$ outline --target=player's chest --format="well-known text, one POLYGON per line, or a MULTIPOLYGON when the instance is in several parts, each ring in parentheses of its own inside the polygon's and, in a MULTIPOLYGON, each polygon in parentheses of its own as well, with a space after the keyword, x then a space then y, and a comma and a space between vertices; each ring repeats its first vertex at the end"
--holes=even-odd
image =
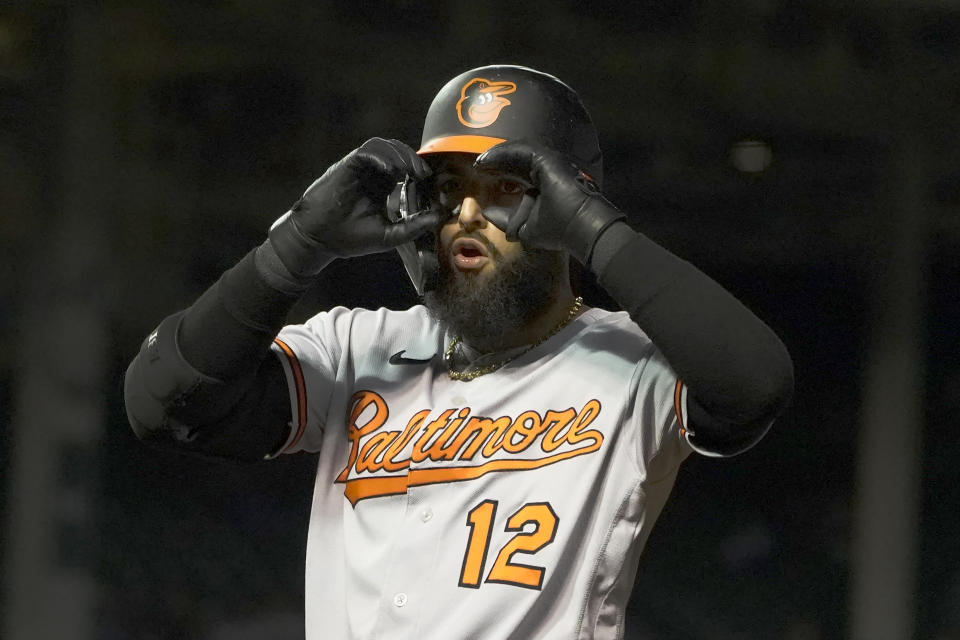
POLYGON ((542 483, 546 477, 596 474, 622 446, 623 384, 599 375, 561 384, 548 377, 534 375, 481 377, 469 382, 451 380, 443 371, 433 370, 395 385, 357 384, 342 401, 343 423, 327 432, 327 451, 336 451, 336 483, 344 486, 344 494, 353 504, 369 498, 407 493, 411 488, 458 482, 485 484, 492 478, 542 483))

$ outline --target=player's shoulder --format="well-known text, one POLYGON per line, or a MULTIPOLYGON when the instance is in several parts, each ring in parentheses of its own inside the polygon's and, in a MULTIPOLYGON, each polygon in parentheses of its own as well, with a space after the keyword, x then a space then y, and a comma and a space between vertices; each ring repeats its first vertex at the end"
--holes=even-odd
POLYGON ((307 320, 304 324, 308 326, 325 325, 345 325, 353 327, 366 327, 373 326, 381 328, 394 327, 404 327, 412 325, 428 325, 435 322, 423 305, 415 305, 410 308, 399 310, 382 307, 375 309, 370 309, 362 307, 353 307, 337 306, 327 310, 319 312, 307 320))
POLYGON ((347 337, 376 339, 380 341, 389 341, 393 337, 424 335, 436 332, 436 322, 423 305, 416 305, 406 309, 396 310, 383 307, 375 309, 338 306, 318 313, 309 319, 302 325, 304 329, 312 333, 322 335, 336 334, 342 338, 347 337))
POLYGON ((596 307, 590 307, 575 321, 579 326, 576 338, 571 346, 578 349, 583 348, 592 353, 611 352, 617 353, 629 359, 641 360, 655 347, 650 338, 630 317, 625 311, 611 311, 596 307))
POLYGON ((598 307, 590 307, 577 320, 583 324, 583 331, 587 332, 614 336, 631 337, 644 342, 649 342, 649 338, 645 333, 630 317, 626 311, 612 311, 598 307))

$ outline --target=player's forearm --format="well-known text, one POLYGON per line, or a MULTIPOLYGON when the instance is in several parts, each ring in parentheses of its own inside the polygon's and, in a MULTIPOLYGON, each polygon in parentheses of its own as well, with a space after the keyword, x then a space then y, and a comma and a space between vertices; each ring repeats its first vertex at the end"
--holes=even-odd
POLYGON ((275 367, 263 366, 271 342, 281 328, 289 310, 324 267, 337 257, 349 257, 384 251, 435 230, 443 220, 440 212, 428 211, 391 224, 384 209, 388 195, 398 180, 408 176, 423 180, 430 174, 429 166, 402 142, 373 138, 333 165, 305 191, 299 201, 271 227, 268 240, 229 270, 186 311, 167 318, 146 341, 126 373, 125 400, 130 423, 140 438, 185 442, 194 438, 194 429, 227 428, 230 417, 252 397, 261 398, 264 387, 275 390, 258 405, 286 406, 283 385, 271 384, 284 375, 275 367))
POLYGON ((400 178, 413 175, 422 180, 429 175, 429 167, 409 147, 400 142, 373 138, 332 165, 309 187, 291 209, 271 226, 268 240, 232 268, 185 313, 178 339, 183 355, 195 367, 208 375, 229 380, 250 371, 266 352, 271 341, 281 327, 289 310, 325 266, 336 259, 385 251, 435 229, 442 220, 439 212, 427 212, 394 224, 389 223, 385 209, 387 196, 400 178))
POLYGON ((691 264, 679 258, 643 235, 635 232, 624 223, 617 223, 600 236, 590 262, 601 284, 651 338, 687 385, 691 396, 714 418, 729 423, 765 428, 783 408, 793 393, 793 369, 791 359, 784 345, 770 328, 722 287, 691 264))
POLYGON ((309 285, 309 280, 296 280, 287 272, 277 271, 283 267, 276 259, 268 240, 248 254, 229 270, 192 305, 185 311, 177 338, 182 353, 189 363, 207 375, 226 380, 238 378, 251 371, 266 353, 273 339, 282 327, 289 311, 309 285))

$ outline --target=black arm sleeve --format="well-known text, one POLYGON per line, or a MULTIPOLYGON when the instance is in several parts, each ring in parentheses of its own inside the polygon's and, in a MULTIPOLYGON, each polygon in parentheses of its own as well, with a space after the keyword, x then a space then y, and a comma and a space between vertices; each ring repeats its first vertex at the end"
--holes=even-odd
POLYGON ((305 285, 281 280, 264 272, 263 262, 272 260, 267 242, 229 270, 189 308, 166 318, 146 340, 128 369, 125 381, 125 401, 128 417, 135 433, 144 442, 212 457, 246 460, 262 459, 281 446, 289 432, 291 417, 286 382, 279 360, 268 353, 270 345, 305 285))
POLYGON ((657 345, 688 388, 687 428, 693 445, 711 452, 731 455, 749 448, 761 438, 793 394, 793 365, 786 348, 773 331, 721 286, 693 266, 622 223, 617 223, 604 232, 596 246, 591 263, 600 283, 657 345))

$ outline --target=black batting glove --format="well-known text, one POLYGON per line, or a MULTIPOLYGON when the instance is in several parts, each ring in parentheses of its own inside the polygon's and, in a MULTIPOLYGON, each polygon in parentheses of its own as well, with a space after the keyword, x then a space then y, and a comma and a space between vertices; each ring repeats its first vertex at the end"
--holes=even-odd
POLYGON ((440 227, 444 219, 439 211, 429 210, 391 223, 386 216, 386 198, 406 175, 418 181, 428 178, 431 172, 427 164, 407 145, 400 141, 372 138, 333 165, 309 187, 298 202, 271 227, 269 240, 281 262, 292 275, 301 278, 313 276, 334 259, 387 251, 440 227))
POLYGON ((529 186, 519 206, 514 209, 499 207, 484 208, 483 216, 506 233, 507 240, 518 241, 532 248, 567 251, 581 263, 587 264, 597 239, 607 227, 626 216, 604 198, 595 182, 563 155, 541 146, 522 141, 500 143, 479 156, 475 162, 475 167, 480 173, 505 174, 529 180, 529 186))

